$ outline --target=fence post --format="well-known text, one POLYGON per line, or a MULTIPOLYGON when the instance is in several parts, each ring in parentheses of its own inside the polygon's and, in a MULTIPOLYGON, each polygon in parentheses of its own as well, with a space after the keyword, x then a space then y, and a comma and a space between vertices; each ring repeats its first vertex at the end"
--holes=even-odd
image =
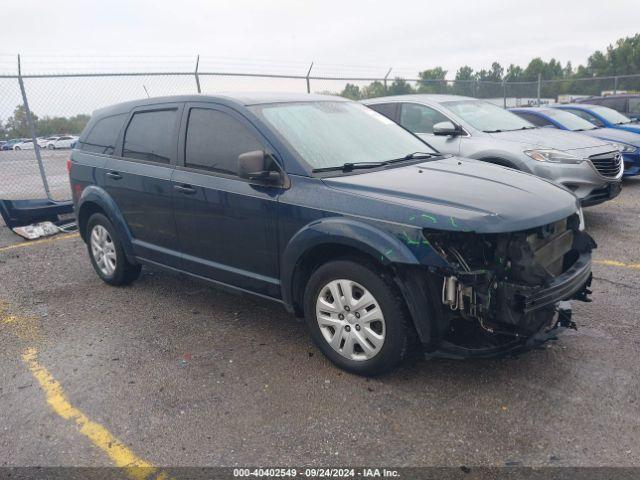
POLYGON ((614 89, 613 91, 614 95, 617 94, 618 86, 618 77, 616 76, 614 76, 614 89))
POLYGON ((312 62, 308 70, 306 77, 307 93, 310 94, 310 74, 314 63, 312 62))
POLYGON ((52 200, 52 198, 41 157, 39 144, 37 142, 37 138, 35 124, 29 107, 25 88, 21 72, 21 62, 20 55, 18 55, 18 79, 26 115, 28 126, 34 146, 34 150, 44 188, 46 195, 49 200, 52 200))
POLYGON ((503 78, 502 82, 503 94, 503 108, 506 109, 507 107, 507 95, 506 82, 503 78))
POLYGON ((195 68, 195 72, 194 72, 197 89, 197 93, 200 94, 201 92, 201 87, 200 83, 198 70, 199 68, 199 53, 197 56, 195 68))
POLYGON ((538 74, 537 91, 537 105, 538 107, 541 106, 541 73, 538 74))
POLYGON ((391 72, 393 67, 389 68, 389 69, 384 77, 383 82, 384 88, 386 93, 387 89, 387 80, 391 72))

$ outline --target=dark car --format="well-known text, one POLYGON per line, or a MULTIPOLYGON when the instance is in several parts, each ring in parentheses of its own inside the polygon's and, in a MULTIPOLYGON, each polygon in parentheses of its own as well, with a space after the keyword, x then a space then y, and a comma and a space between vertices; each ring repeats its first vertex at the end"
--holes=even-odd
POLYGON ((575 100, 576 103, 585 103, 593 105, 599 105, 613 109, 626 116, 634 120, 640 120, 640 94, 615 94, 617 95, 612 95, 596 97, 591 97, 583 99, 575 100))
MULTIPOLYGON (((618 129, 597 126, 570 111, 547 107, 522 107, 509 109, 531 123, 539 127, 550 127, 575 132, 608 141, 617 146, 623 158, 624 164, 623 176, 634 176, 640 174, 640 134, 618 129)), ((604 166, 594 161, 594 166, 605 173, 604 166)))
POLYGON ((95 112, 72 153, 69 167, 76 217, 94 269, 107 284, 122 285, 136 280, 144 263, 193 276, 232 290, 272 300, 305 319, 312 337, 324 354, 342 368, 364 375, 389 370, 418 347, 432 354, 463 357, 495 355, 531 349, 563 327, 574 326, 565 299, 586 299, 591 278, 591 251, 595 244, 583 230, 578 199, 567 190, 545 180, 499 166, 437 153, 415 135, 365 106, 335 96, 246 94, 233 97, 188 96, 151 99, 121 104, 95 112))

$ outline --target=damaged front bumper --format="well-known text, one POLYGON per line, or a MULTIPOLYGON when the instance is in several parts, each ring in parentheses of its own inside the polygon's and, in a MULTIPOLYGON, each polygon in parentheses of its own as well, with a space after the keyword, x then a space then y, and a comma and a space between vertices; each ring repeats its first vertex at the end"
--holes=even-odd
POLYGON ((493 237, 481 236, 450 238, 432 238, 433 242, 441 247, 439 252, 449 261, 450 269, 441 273, 442 288, 441 301, 442 307, 440 337, 430 345, 429 355, 460 358, 477 357, 492 357, 531 349, 552 338, 563 328, 577 328, 571 317, 570 300, 589 301, 591 278, 591 250, 597 246, 589 235, 579 229, 577 219, 572 219, 529 231, 493 237))

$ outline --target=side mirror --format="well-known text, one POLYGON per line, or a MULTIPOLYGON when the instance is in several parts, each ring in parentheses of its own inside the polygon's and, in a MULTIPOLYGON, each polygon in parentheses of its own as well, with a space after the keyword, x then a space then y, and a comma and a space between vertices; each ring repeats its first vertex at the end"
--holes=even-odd
POLYGON ((264 150, 257 150, 238 155, 238 177, 249 180, 252 183, 262 185, 280 185, 282 182, 282 175, 273 160, 271 156, 267 154, 264 150))
POLYGON ((433 134, 437 136, 456 136, 462 133, 460 128, 449 121, 445 121, 437 123, 433 126, 433 134))

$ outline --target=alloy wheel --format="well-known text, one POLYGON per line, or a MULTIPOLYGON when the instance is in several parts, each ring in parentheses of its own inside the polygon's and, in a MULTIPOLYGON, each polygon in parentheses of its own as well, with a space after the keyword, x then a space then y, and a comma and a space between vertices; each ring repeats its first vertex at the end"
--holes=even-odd
POLYGON ((116 268, 117 256, 114 242, 106 228, 101 225, 95 225, 91 232, 91 251, 96 264, 102 273, 109 277, 113 275, 116 268))

